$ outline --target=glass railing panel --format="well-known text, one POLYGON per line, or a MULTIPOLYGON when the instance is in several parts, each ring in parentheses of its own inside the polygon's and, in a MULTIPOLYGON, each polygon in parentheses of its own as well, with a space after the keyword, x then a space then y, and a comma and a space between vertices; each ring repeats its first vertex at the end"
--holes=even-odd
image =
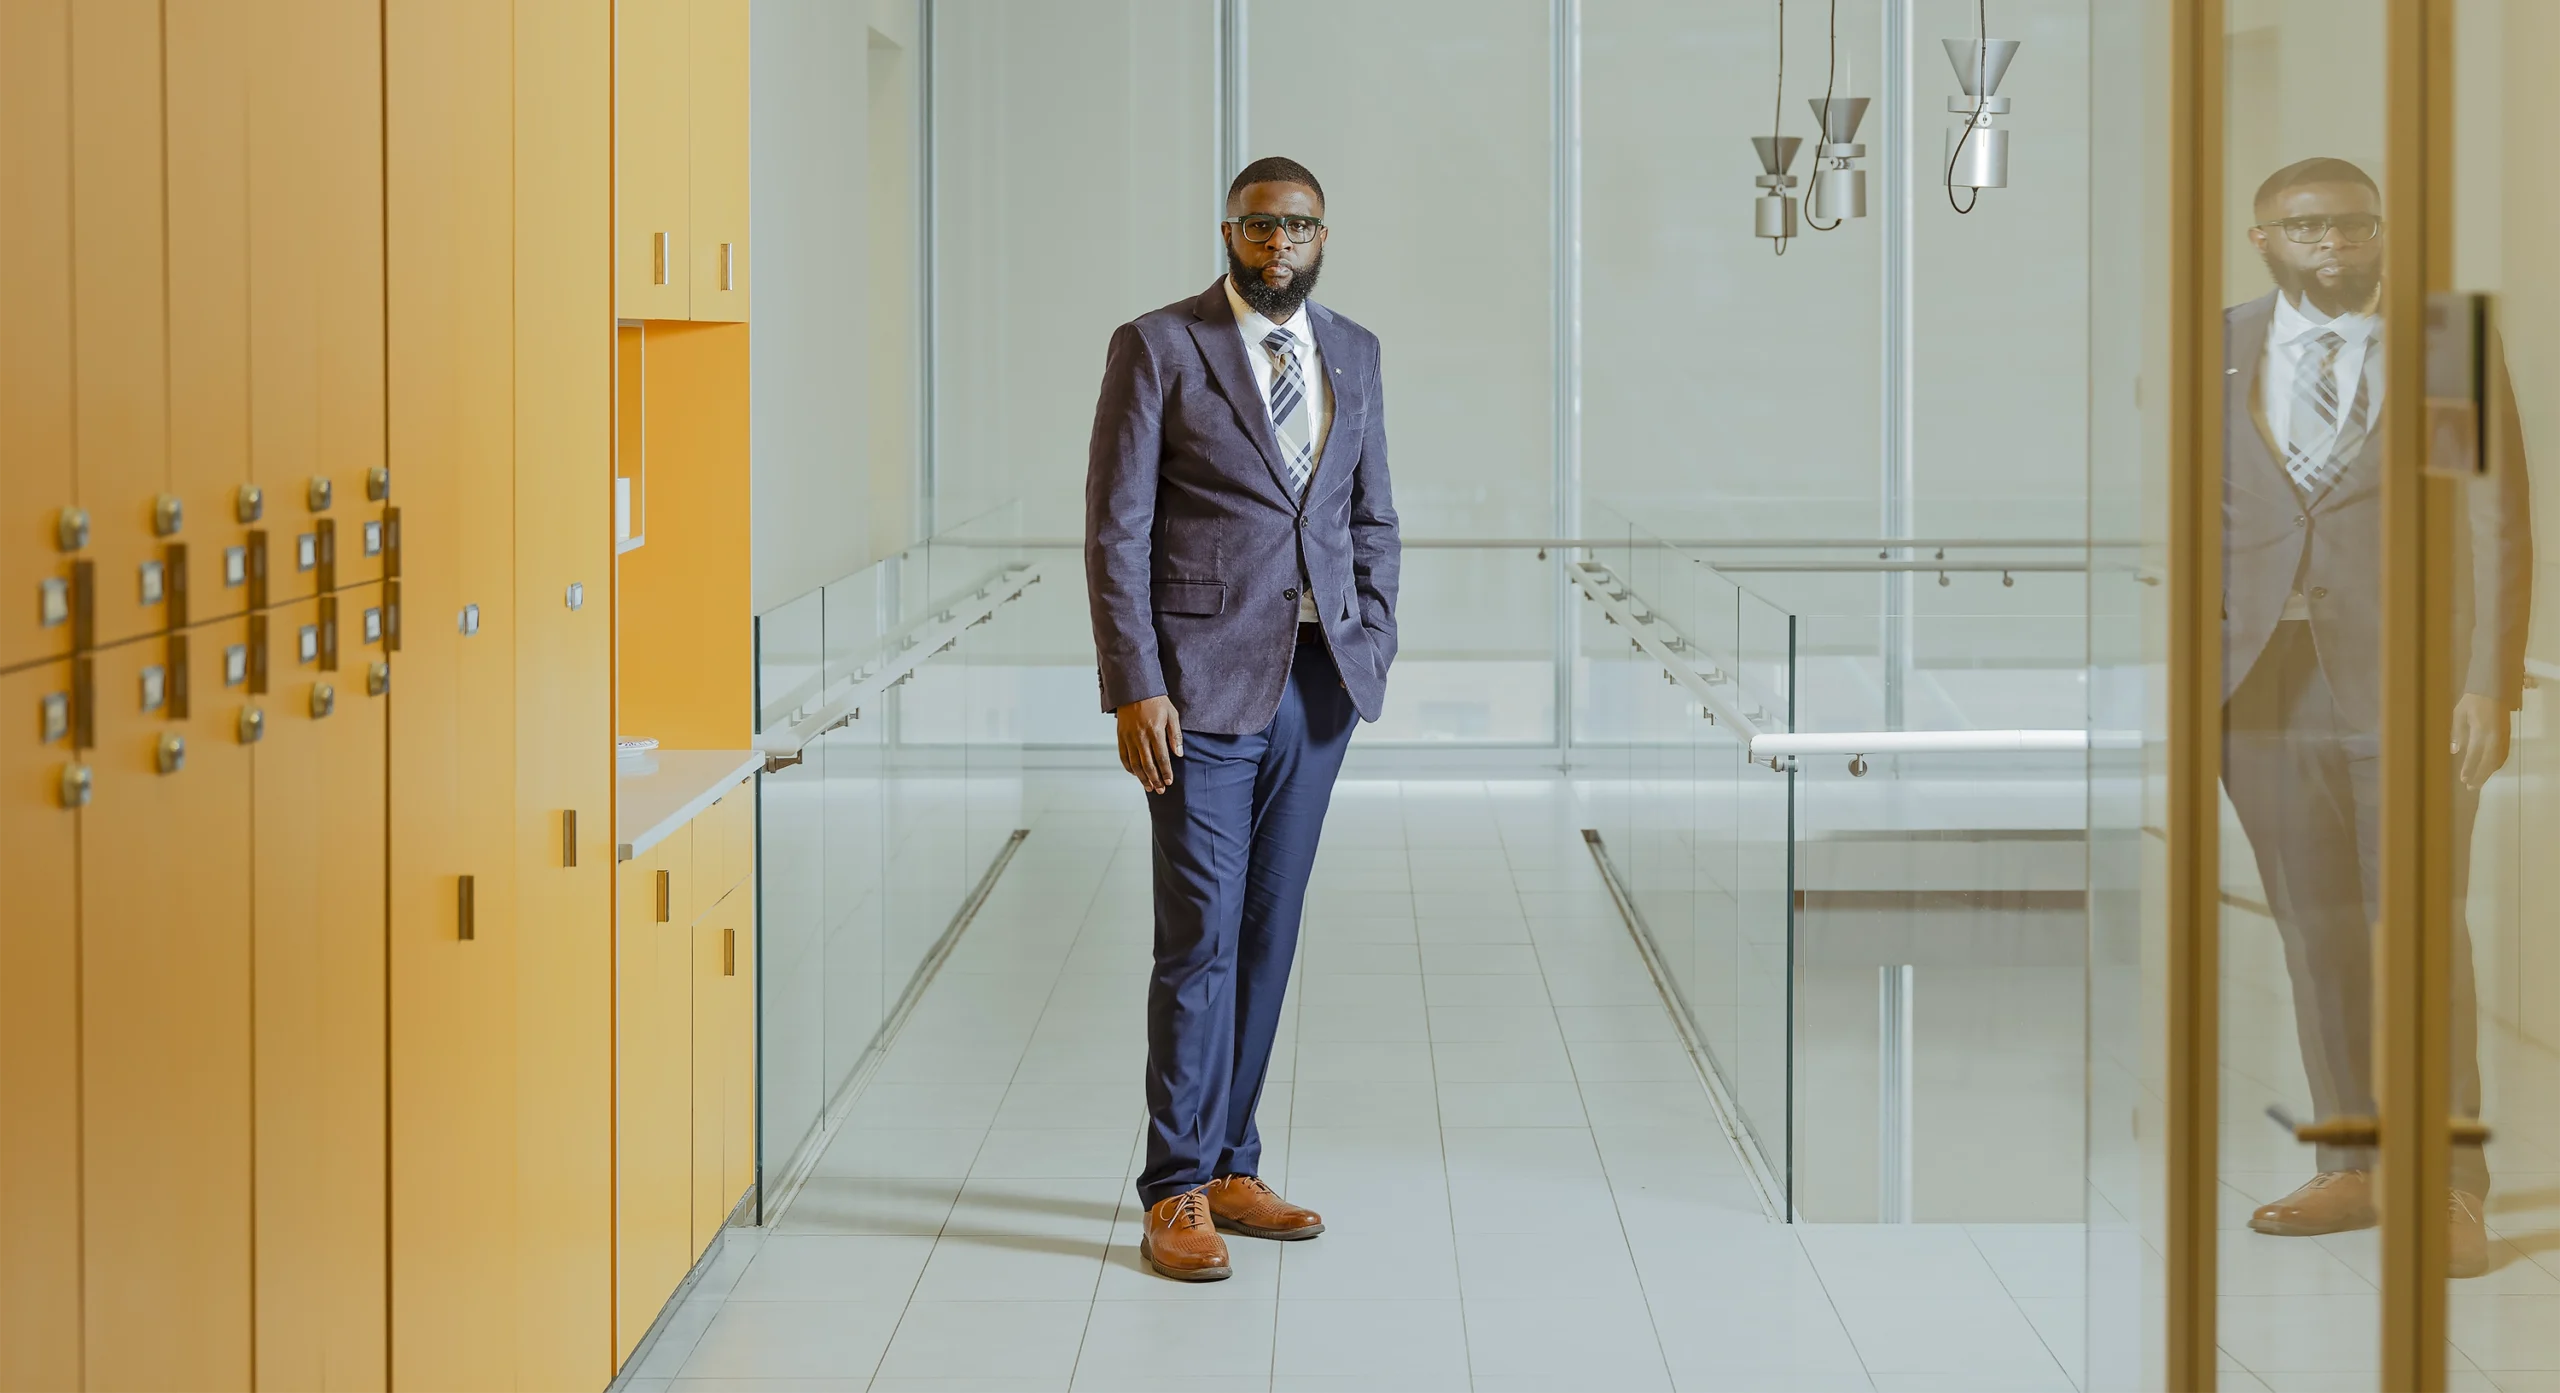
MULTIPOLYGON (((825 969, 826 919, 824 781, 820 770, 806 764, 761 775, 757 785, 759 834, 758 891, 760 1151, 768 1157, 791 1155, 817 1128, 830 1091, 823 1066, 828 1014, 819 984, 825 969)), ((757 617, 755 626, 758 732, 786 726, 823 684, 824 592, 815 590, 757 617)))
MULTIPOLYGON (((1808 1220, 2076 1225, 2083 1211, 2087 780, 2078 747, 2036 753, 1992 752, 1976 747, 1896 756, 1842 748, 1795 757, 1795 1096, 1798 1211, 1808 1220)), ((1959 734, 2034 730, 2072 739, 2086 728, 2083 575, 2070 569, 1977 569, 1951 552, 1943 586, 1930 556, 1913 578, 1898 671, 1885 665, 1891 629, 1875 573, 1761 572, 1752 584, 1830 606, 1799 615, 1798 731, 1814 734, 1886 730, 1871 718, 1898 689, 1903 731, 1959 734), (1830 683, 1864 673, 1877 685, 1842 700, 1830 683)))
MULTIPOLYGON (((888 982, 883 956, 884 932, 882 770, 886 734, 880 710, 865 710, 849 724, 824 736, 807 761, 818 766, 823 782, 829 949, 822 986, 829 1012, 824 1064, 831 1098, 849 1081, 876 1037, 895 988, 888 982)), ((828 594, 827 674, 831 684, 861 676, 879 662, 898 591, 898 563, 891 559, 830 584, 828 594)))

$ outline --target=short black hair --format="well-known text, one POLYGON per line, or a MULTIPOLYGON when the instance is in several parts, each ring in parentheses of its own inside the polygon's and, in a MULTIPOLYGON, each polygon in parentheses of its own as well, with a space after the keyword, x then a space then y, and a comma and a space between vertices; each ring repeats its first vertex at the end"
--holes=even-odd
POLYGON ((2270 175, 2257 191, 2253 201, 2253 215, 2264 218, 2277 199, 2293 189, 2316 184, 2342 184, 2359 185, 2373 192, 2378 202, 2382 193, 2373 179, 2362 168, 2347 160, 2330 157, 2316 157, 2291 164, 2270 175))
POLYGON ((1301 185, 1313 192, 1321 208, 1325 200, 1322 187, 1311 171, 1295 160, 1280 156, 1268 156, 1249 163, 1236 175, 1229 188, 1226 198, 1228 208, 1232 212, 1237 198, 1246 187, 1261 183, 1291 183, 1301 185))

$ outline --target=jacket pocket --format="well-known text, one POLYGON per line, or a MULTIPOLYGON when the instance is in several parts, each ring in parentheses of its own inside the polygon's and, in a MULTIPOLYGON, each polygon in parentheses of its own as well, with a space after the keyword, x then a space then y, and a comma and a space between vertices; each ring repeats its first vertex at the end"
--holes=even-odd
POLYGON ((1155 582, 1152 588, 1153 607, 1157 612, 1187 615, 1216 615, 1223 612, 1227 586, 1219 582, 1168 580, 1155 582))

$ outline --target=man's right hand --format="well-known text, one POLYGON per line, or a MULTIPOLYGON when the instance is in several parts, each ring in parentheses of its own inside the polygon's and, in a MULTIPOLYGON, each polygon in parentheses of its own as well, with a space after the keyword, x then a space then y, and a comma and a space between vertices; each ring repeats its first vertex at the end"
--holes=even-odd
POLYGON ((1178 714, 1168 696, 1159 695, 1121 706, 1116 710, 1119 752, 1124 768, 1136 778, 1150 795, 1169 789, 1173 776, 1173 760, 1182 756, 1181 732, 1178 714))

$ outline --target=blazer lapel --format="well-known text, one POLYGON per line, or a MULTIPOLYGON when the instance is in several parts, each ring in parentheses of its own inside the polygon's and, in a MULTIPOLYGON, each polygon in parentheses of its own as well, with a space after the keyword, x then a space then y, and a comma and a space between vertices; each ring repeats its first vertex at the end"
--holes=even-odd
POLYGON ((2224 419, 2228 478, 2231 485, 2260 498, 2298 505, 2302 500, 2275 447, 2254 451, 2244 448, 2249 442, 2268 446, 2259 425, 2258 394, 2274 293, 2265 296, 2242 307, 2232 316, 2227 337, 2224 419))
POLYGON ((1367 404, 1358 373, 1351 371, 1347 337, 1324 307, 1310 303, 1305 308, 1330 390, 1326 440, 1310 491, 1311 500, 1317 490, 1346 486, 1356 470, 1359 445, 1358 430, 1364 430, 1367 404), (1352 430, 1345 430, 1345 422, 1354 423, 1352 430))
POLYGON ((1281 466, 1279 449, 1263 399, 1245 355, 1236 321, 1226 297, 1223 276, 1195 304, 1195 321, 1189 329, 1208 367, 1214 386, 1227 401, 1243 429, 1256 447, 1281 497, 1294 507, 1297 501, 1281 466))

